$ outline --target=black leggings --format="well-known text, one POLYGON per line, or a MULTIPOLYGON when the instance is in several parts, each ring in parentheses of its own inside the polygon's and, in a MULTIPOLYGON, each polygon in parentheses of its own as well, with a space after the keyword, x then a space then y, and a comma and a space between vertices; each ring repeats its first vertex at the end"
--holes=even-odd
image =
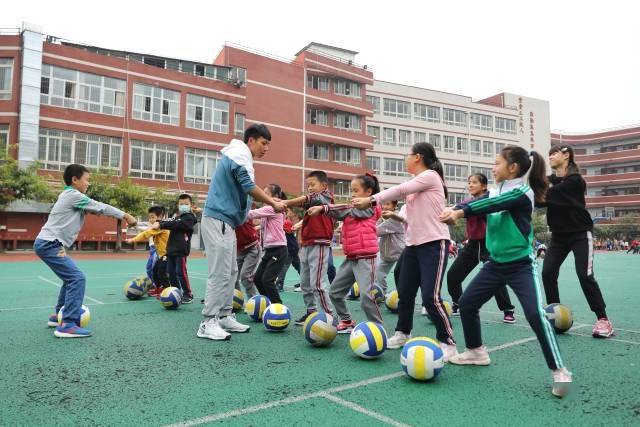
POLYGON ((280 246, 276 247, 266 248, 264 254, 256 271, 254 277, 254 283, 260 293, 268 298, 271 303, 282 303, 276 284, 277 279, 287 258, 287 246, 280 246))
POLYGON ((606 306, 601 291, 593 273, 593 243, 591 231, 567 233, 552 233, 551 241, 544 260, 542 274, 543 284, 546 296, 547 304, 560 303, 558 280, 560 268, 569 253, 573 252, 575 260, 575 269, 581 286, 590 308, 598 318, 606 318, 606 306))
MULTIPOLYGON (((447 281, 448 291, 452 299, 454 304, 458 305, 462 292, 462 282, 480 262, 484 263, 489 260, 489 255, 486 248, 484 240, 470 240, 459 253, 447 273, 447 281)), ((511 311, 515 308, 511 303, 506 286, 496 287, 495 298, 500 311, 511 311)))

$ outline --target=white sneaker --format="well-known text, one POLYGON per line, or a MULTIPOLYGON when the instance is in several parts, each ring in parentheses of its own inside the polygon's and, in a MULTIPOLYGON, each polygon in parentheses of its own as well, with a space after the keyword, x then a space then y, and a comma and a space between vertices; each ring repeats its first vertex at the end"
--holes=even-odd
POLYGON ((570 390, 570 386, 572 382, 572 373, 568 371, 565 367, 552 371, 553 379, 553 384, 552 393, 554 396, 562 398, 568 394, 570 390))
POLYGON ((207 320, 203 320, 200 324, 197 332, 197 336, 201 338, 205 338, 213 340, 229 340, 231 335, 220 327, 216 318, 211 318, 207 320))
POLYGON ((232 314, 218 319, 218 323, 221 328, 228 332, 236 332, 240 333, 249 332, 250 326, 241 323, 237 321, 235 316, 236 315, 232 314))
POLYGON ((410 334, 406 334, 400 331, 395 331, 395 333, 392 337, 387 340, 387 349, 397 349, 403 347, 406 342, 411 338, 410 334))
POLYGON ((462 353, 456 355, 449 358, 449 363, 460 365, 473 365, 486 366, 490 364, 490 358, 486 346, 482 346, 474 349, 467 349, 462 353))
POLYGON ((440 343, 440 347, 442 348, 444 354, 443 358, 445 362, 449 362, 450 359, 458 354, 457 348, 455 344, 452 344, 440 343))
POLYGON ((421 315, 424 316, 428 316, 428 314, 427 310, 423 305, 421 308, 421 315))

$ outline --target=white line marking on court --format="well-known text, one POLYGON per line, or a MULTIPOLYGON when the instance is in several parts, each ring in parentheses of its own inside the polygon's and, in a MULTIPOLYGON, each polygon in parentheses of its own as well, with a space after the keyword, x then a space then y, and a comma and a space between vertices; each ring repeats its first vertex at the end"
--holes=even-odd
MULTIPOLYGON (((39 279, 55 286, 58 288, 60 288, 63 286, 50 280, 41 276, 38 276, 39 279)), ((104 304, 104 302, 100 301, 85 294, 85 298, 94 302, 98 304, 104 304)))
MULTIPOLYGON (((252 413, 271 408, 299 402, 306 400, 340 392, 391 380, 405 375, 402 371, 393 373, 360 381, 307 394, 269 402, 253 406, 189 420, 169 425, 166 427, 182 427, 193 426, 252 413)), ((535 340, 535 336, 507 343, 488 349, 489 352, 505 349, 535 340)))
MULTIPOLYGON (((602 338, 599 340, 607 341, 611 341, 624 343, 629 344, 640 345, 640 342, 625 340, 614 338, 602 338)), ((568 335, 578 336, 587 337, 592 337, 592 335, 587 334, 577 333, 567 332, 568 335)))
MULTIPOLYGON (((134 273, 127 273, 105 274, 101 274, 87 275, 88 280, 96 278, 124 277, 133 277, 137 275, 146 275, 145 273, 138 272, 134 273)), ((4 281, 17 282, 21 282, 32 281, 34 280, 30 278, 26 278, 23 276, 19 277, 15 277, 3 278, 4 281)))
MULTIPOLYGON (((52 309, 51 304, 46 306, 21 307, 13 308, 0 308, 0 312, 10 311, 14 311, 42 309, 52 309)), ((112 302, 97 304, 85 304, 91 307, 98 305, 108 305, 125 304, 136 303, 149 302, 156 301, 154 297, 153 299, 148 299, 136 301, 124 301, 112 302)))
POLYGON ((326 393, 321 396, 335 403, 339 404, 355 411, 366 415, 376 419, 387 424, 397 427, 408 427, 409 425, 397 421, 393 419, 373 411, 367 409, 353 402, 339 398, 339 397, 326 393))

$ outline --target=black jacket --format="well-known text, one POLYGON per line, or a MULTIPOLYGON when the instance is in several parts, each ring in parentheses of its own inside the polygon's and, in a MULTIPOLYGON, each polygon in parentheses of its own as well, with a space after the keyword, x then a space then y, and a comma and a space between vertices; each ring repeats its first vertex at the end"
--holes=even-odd
POLYGON ((190 212, 180 214, 180 215, 170 220, 164 221, 160 221, 160 228, 170 230, 170 233, 167 246, 167 255, 174 256, 188 256, 190 253, 191 243, 191 239, 195 226, 198 222, 196 216, 190 212))
POLYGON ((547 222, 552 233, 564 233, 586 231, 591 231, 593 228, 593 222, 590 215, 586 209, 585 195, 586 189, 586 183, 579 173, 575 173, 562 177, 558 177, 554 175, 549 176, 550 187, 546 195, 546 201, 544 205, 547 207, 547 222))

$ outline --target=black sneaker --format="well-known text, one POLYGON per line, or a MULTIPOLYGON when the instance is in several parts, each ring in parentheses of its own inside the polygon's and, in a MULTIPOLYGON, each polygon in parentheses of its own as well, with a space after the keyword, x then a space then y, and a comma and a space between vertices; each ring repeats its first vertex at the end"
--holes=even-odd
POLYGON ((301 288, 299 283, 294 285, 294 292, 302 292, 301 288))
POLYGON ((452 316, 459 316, 459 305, 455 304, 452 304, 452 316))
POLYGON ((308 312, 294 322, 297 325, 304 325, 305 322, 310 315, 314 313, 315 312, 308 312))
POLYGON ((193 303, 193 299, 194 299, 192 294, 184 294, 182 298, 182 304, 189 304, 193 303))

